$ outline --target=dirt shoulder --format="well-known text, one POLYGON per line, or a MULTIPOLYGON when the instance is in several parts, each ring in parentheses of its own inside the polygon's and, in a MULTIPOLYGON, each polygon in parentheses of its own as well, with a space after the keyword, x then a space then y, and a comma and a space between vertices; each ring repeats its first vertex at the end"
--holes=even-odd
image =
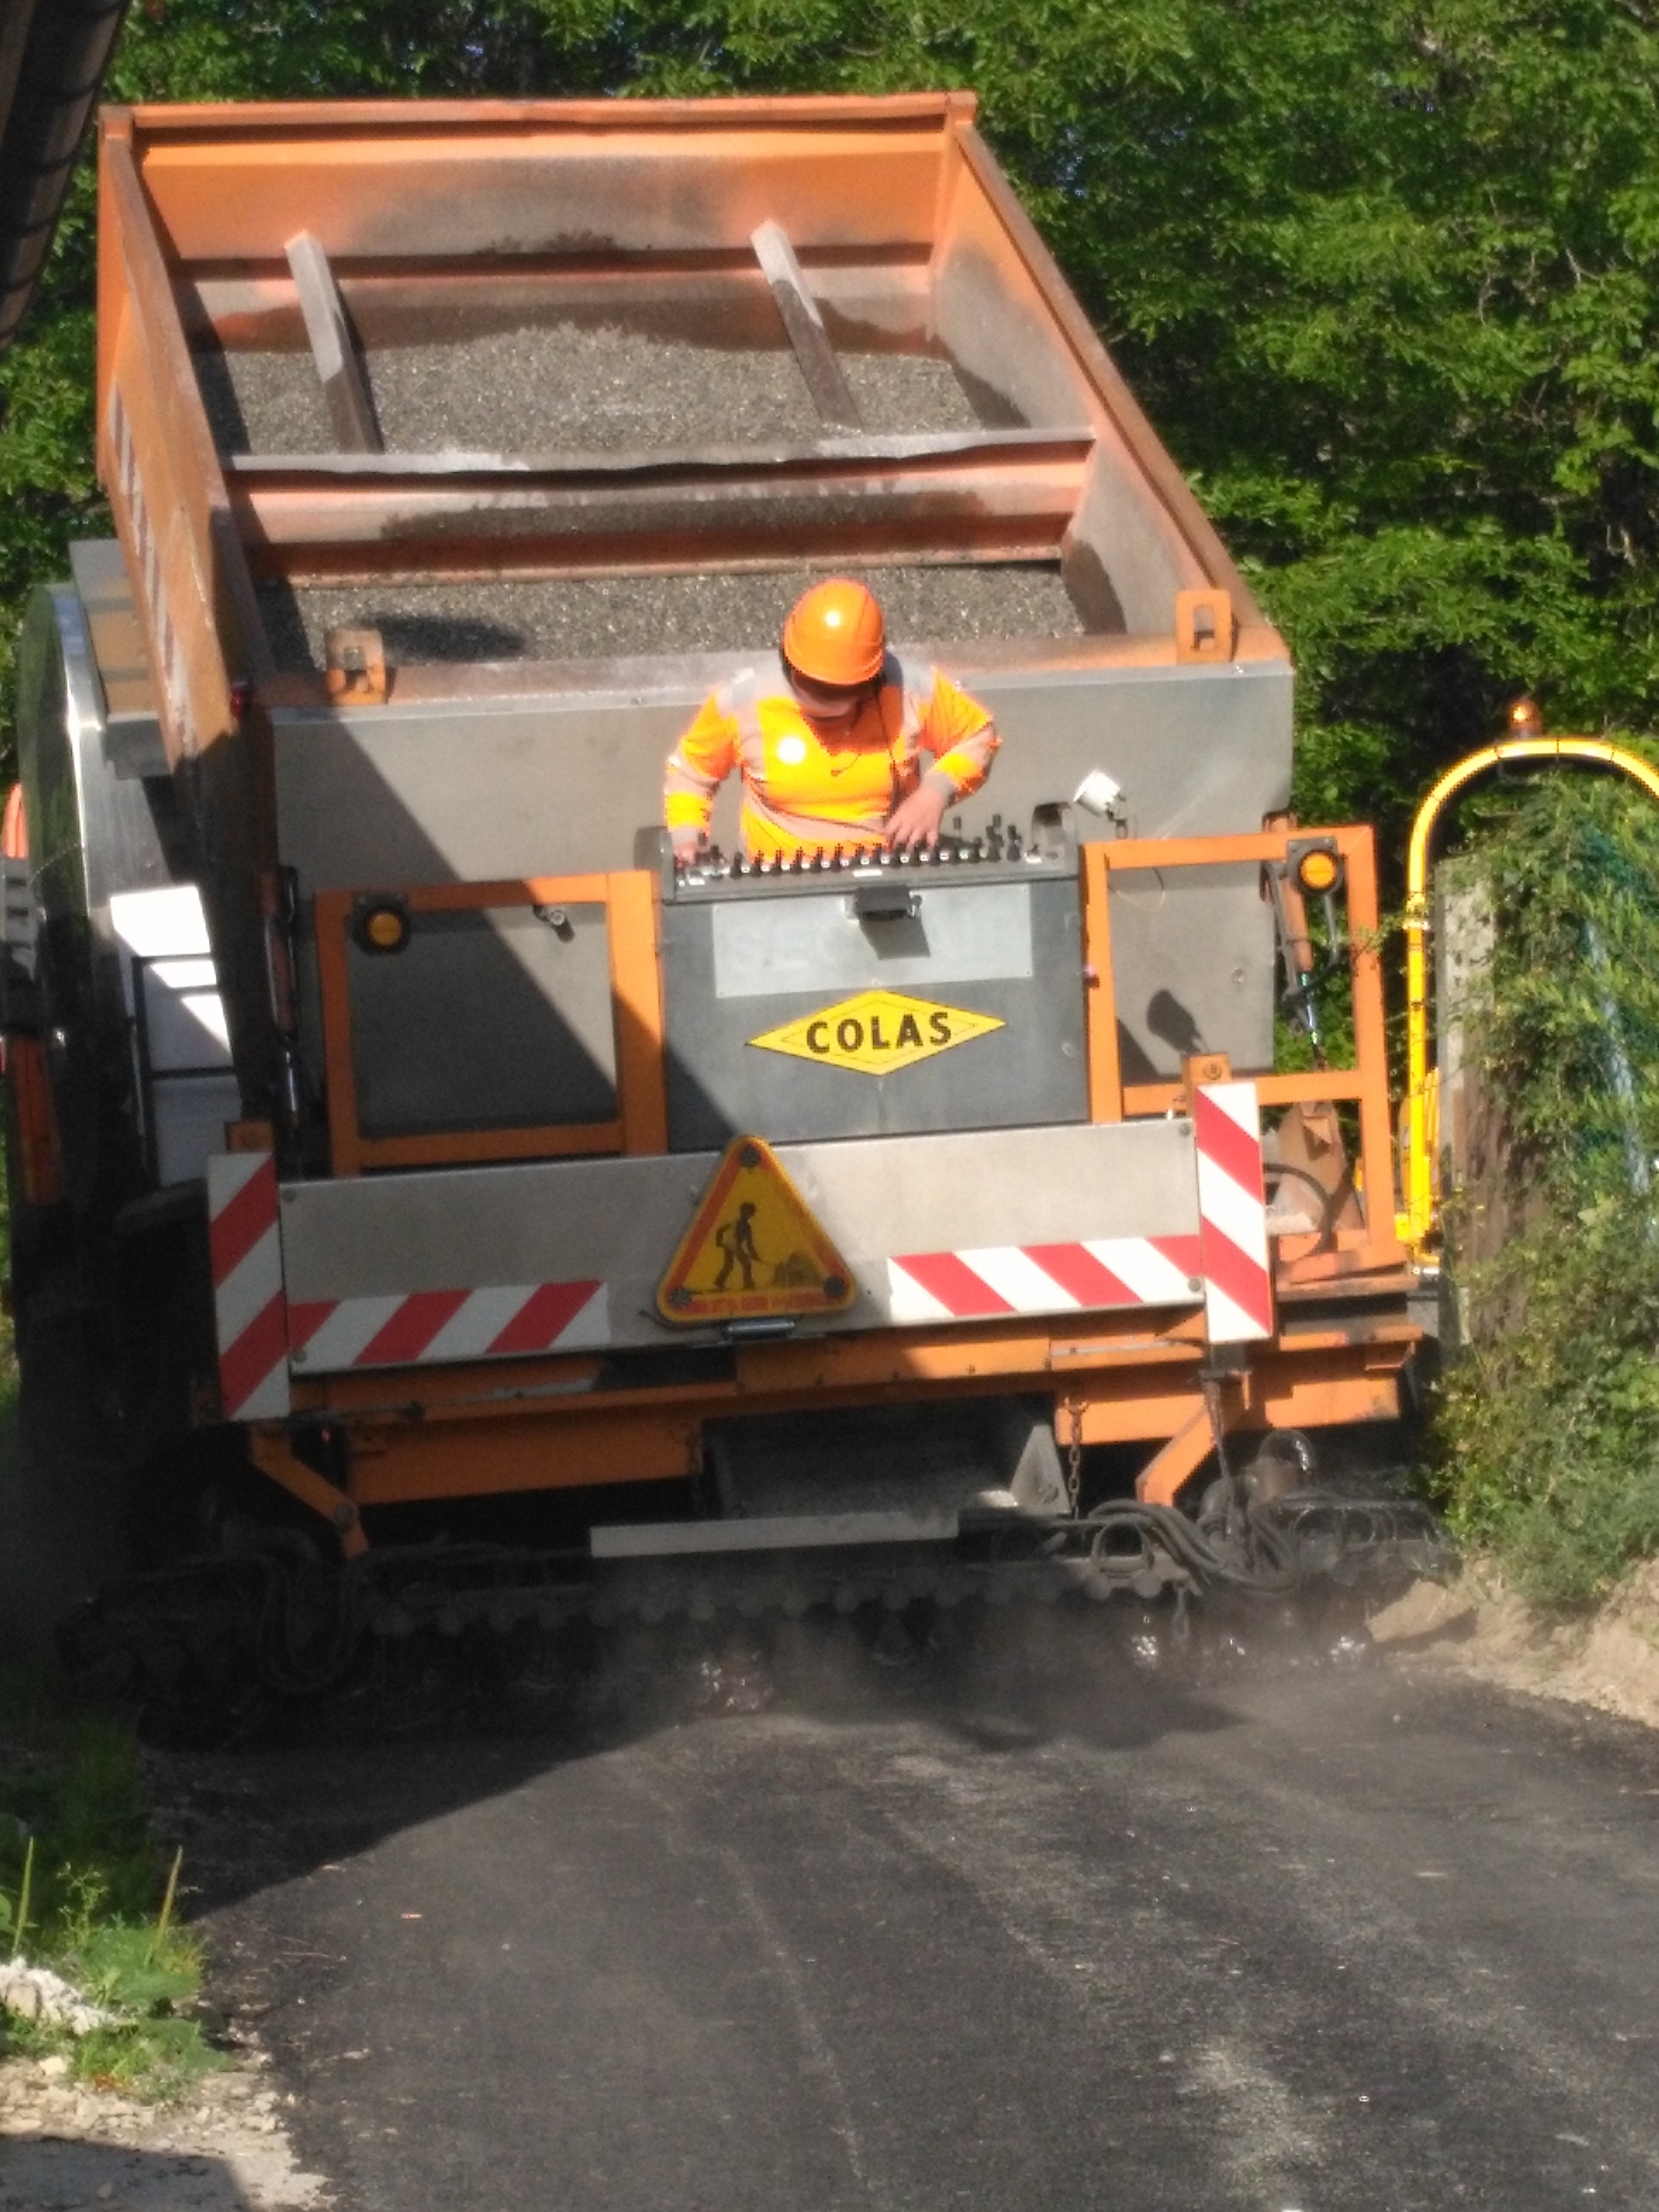
POLYGON ((14 2056, 0 2058, 0 2212, 47 2212, 47 2208, 113 2203, 126 2212, 313 2212, 327 2203, 321 2181, 299 2170, 287 2136, 283 2099, 256 2066, 240 2065, 202 2081, 178 2105, 152 2106, 64 2079, 54 2063, 14 2056))
POLYGON ((1449 1587, 1420 1583, 1370 1623, 1377 1644, 1393 1652, 1431 1662, 1510 1689, 1595 1708, 1659 1729, 1659 1559, 1638 1570, 1601 1607, 1583 1618, 1563 1623, 1541 1617, 1512 1592, 1489 1565, 1472 1565, 1449 1587))

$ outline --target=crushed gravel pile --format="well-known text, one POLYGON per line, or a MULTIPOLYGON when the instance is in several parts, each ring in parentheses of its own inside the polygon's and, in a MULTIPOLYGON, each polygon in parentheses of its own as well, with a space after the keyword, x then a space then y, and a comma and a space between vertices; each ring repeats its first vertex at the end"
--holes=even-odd
MULTIPOLYGON (((759 649, 777 638, 788 608, 821 572, 804 566, 786 570, 447 585, 368 585, 294 590, 283 584, 265 584, 258 594, 277 665, 289 671, 320 670, 325 632, 332 627, 379 628, 392 664, 575 659, 759 649)), ((1076 635, 1083 627, 1054 564, 1023 563, 991 566, 923 566, 877 568, 865 577, 883 603, 892 637, 945 645, 988 639, 1076 635)))
MULTIPOLYGON (((476 451, 528 453, 811 441, 825 434, 792 351, 711 349, 614 327, 567 323, 376 350, 366 356, 370 386, 386 447, 397 452, 476 451)), ((196 356, 204 404, 219 450, 228 453, 330 452, 335 441, 309 353, 201 351, 196 356)), ((871 433, 940 432, 976 428, 978 418, 949 361, 910 355, 842 355, 842 368, 871 433)))

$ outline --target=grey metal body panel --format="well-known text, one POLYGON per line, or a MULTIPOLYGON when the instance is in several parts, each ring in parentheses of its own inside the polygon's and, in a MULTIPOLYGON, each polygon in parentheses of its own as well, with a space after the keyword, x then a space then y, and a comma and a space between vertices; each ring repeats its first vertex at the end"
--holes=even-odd
MULTIPOLYGON (((161 720, 146 667, 122 669, 118 688, 124 694, 118 705, 112 702, 107 687, 111 672, 104 666, 100 690, 105 755, 114 775, 124 779, 151 777, 165 781, 171 775, 161 720)), ((98 615, 113 611, 126 617, 135 635, 138 626, 119 543, 110 538, 75 541, 68 548, 72 579, 95 637, 98 615)))
POLYGON ((526 907, 454 913, 415 913, 406 947, 394 955, 367 952, 348 937, 348 962, 359 1127, 369 1137, 608 1121, 617 1113, 616 1066, 608 941, 603 906, 586 902, 564 907, 556 929, 526 907))
POLYGON ((72 586, 44 586, 33 596, 20 647, 17 694, 18 750, 29 835, 31 890, 40 919, 41 1014, 69 1200, 79 1210, 119 1202, 146 1180, 130 1023, 122 979, 123 949, 112 921, 111 899, 120 892, 165 889, 179 878, 180 830, 170 785, 123 775, 106 751, 105 702, 84 610, 72 586))
MULTIPOLYGON (((851 911, 856 889, 836 895, 750 882, 664 902, 661 921, 670 1141, 677 1151, 724 1145, 734 1134, 760 1132, 774 1141, 1084 1121, 1089 1107, 1078 880, 1073 866, 997 866, 964 865, 887 872, 886 891, 907 886, 918 908, 913 918, 862 921, 851 911), (907 998, 989 1017, 1001 1026, 885 1074, 809 1060, 755 1043, 758 1036, 846 1002, 848 993, 895 989, 907 998), (752 992, 720 991, 719 927, 732 923, 751 959, 752 992), (830 981, 811 983, 814 944, 830 981), (782 959, 764 958, 774 931, 782 941, 782 959), (935 941, 945 974, 933 974, 935 941)), ((738 980, 736 961, 726 962, 728 987, 738 980)))
POLYGON ((916 1511, 879 1511, 809 1515, 779 1515, 753 1518, 603 1526, 590 1530, 590 1550, 595 1559, 636 1558, 809 1548, 847 1545, 954 1541, 959 1532, 959 1515, 951 1509, 916 1511))
MULTIPOLYGON (((719 1000, 757 1000, 783 994, 824 994, 875 987, 895 989, 1032 977, 1033 965, 1030 886, 1022 883, 963 886, 959 896, 949 882, 913 889, 914 911, 908 919, 872 921, 857 915, 854 890, 831 891, 767 902, 737 901, 715 905, 711 913, 714 988, 719 1000)), ((863 879, 879 883, 876 871, 867 871, 863 879)))
POLYGON ((1174 1078, 1188 1054, 1224 1052, 1240 1074, 1272 1067, 1273 1049, 1273 945, 1267 935, 1267 974, 1262 973, 1264 932, 1271 933, 1271 910, 1261 895, 1260 869, 1253 865, 1225 864, 1183 868, 1174 877, 1155 871, 1126 871, 1111 877, 1109 913, 1121 1073, 1127 1084, 1174 1078))
MULTIPOLYGON (((284 1273, 290 1300, 327 1300, 592 1279, 606 1284, 613 1345, 658 1349, 696 1334, 671 1328, 655 1315, 655 1291, 715 1168, 717 1154, 544 1163, 284 1184, 281 1212, 284 1273)), ((890 1324, 886 1260, 905 1253, 1195 1233, 1198 1219, 1192 1125, 1176 1119, 780 1146, 780 1161, 851 1270, 859 1293, 847 1314, 811 1324, 815 1330, 857 1331, 890 1324)))
MULTIPOLYGON (((319 889, 369 889, 564 874, 630 867, 637 830, 660 819, 662 763, 709 687, 747 664, 735 655, 688 656, 681 677, 647 666, 636 690, 573 688, 563 693, 332 713, 282 710, 273 715, 280 854, 298 873, 303 909, 319 889)), ((905 648, 940 660, 994 712, 1005 742, 986 788, 959 811, 969 836, 998 814, 1023 827, 1036 805, 1068 798, 1091 768, 1105 767, 1125 792, 1128 829, 1137 836, 1229 834, 1255 829, 1289 793, 1291 678, 1284 663, 976 672, 971 648, 905 648)), ((1207 886, 1188 929, 1127 933, 1115 961, 1121 1008, 1139 1066, 1171 1074, 1180 1054, 1146 1018, 1161 991, 1190 1006, 1202 978, 1204 1042, 1245 1070, 1271 1065, 1274 951, 1270 915, 1243 875, 1224 895, 1207 886), (1219 945, 1225 974, 1211 977, 1219 945)), ((315 975, 308 970, 302 1006, 308 1059, 321 1066, 315 975)), ((717 803, 715 835, 729 847, 736 842, 735 778, 717 803)), ((1172 909, 1190 900, 1185 877, 1163 895, 1172 909)), ((1112 836, 1111 824, 1082 818, 1084 837, 1112 836)), ((448 1009, 437 1006, 429 1018, 441 1030, 448 1009)))
MULTIPOLYGON (((279 840, 283 860, 298 870, 303 890, 498 878, 630 867, 637 829, 660 820, 665 758, 710 689, 750 664, 753 656, 699 654, 641 665, 639 684, 585 682, 574 669, 568 689, 504 697, 368 708, 349 712, 281 709, 273 712, 279 840)), ((1036 804, 1067 799, 1091 767, 1107 767, 1125 792, 1134 836, 1238 835, 1287 800, 1291 768, 1291 672, 1283 662, 1012 671, 975 667, 972 645, 900 644, 906 658, 938 664, 994 712, 1004 744, 985 789, 962 809, 969 836, 995 811, 1022 826, 1036 804)), ((732 844, 737 796, 733 781, 716 833, 732 844)), ((1103 823, 1084 835, 1113 835, 1103 823)))

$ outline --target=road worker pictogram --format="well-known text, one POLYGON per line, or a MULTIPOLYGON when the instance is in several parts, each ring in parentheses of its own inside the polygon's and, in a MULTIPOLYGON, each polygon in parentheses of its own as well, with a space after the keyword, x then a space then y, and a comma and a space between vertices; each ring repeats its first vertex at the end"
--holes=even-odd
POLYGON ((882 1075, 896 1072, 1006 1025, 999 1018, 888 991, 870 990, 748 1040, 749 1045, 866 1074, 882 1075))
POLYGON ((854 1295, 850 1273, 769 1147, 759 1139, 742 1138, 728 1146, 657 1291, 659 1310, 671 1322, 682 1324, 843 1311, 854 1295))

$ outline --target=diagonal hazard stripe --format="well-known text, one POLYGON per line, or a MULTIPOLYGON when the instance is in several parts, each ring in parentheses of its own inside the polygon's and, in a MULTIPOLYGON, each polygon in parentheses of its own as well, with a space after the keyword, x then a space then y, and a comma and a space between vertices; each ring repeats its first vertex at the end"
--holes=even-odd
POLYGON ((356 1356, 354 1364, 396 1364, 416 1360, 443 1327, 464 1304, 469 1293, 464 1291, 410 1293, 356 1356))
POLYGON ((1266 1266, 1268 1254, 1266 1209, 1260 1195, 1251 1195, 1215 1163, 1201 1155, 1197 1159, 1197 1177, 1201 1220, 1206 1231, 1213 1227, 1255 1258, 1258 1264, 1266 1266))
POLYGON ((216 1283, 214 1294, 216 1336, 221 1346, 234 1342, 283 1285, 277 1224, 273 1220, 229 1274, 216 1283))
POLYGON ((1203 1239, 1204 1272, 1206 1279, 1250 1317, 1263 1334, 1271 1334, 1273 1324, 1271 1280, 1267 1270, 1212 1227, 1207 1228, 1203 1239))
POLYGON ((245 1158, 249 1165, 239 1188, 219 1206, 210 1222, 211 1272, 215 1284, 222 1283, 260 1237, 277 1220, 277 1197, 273 1158, 267 1154, 216 1155, 210 1164, 215 1200, 227 1182, 234 1182, 245 1158))
POLYGON ((286 1333, 283 1301, 280 1290, 246 1329, 220 1356, 220 1372, 222 1407, 226 1418, 234 1419, 272 1370, 286 1359, 286 1333))
POLYGON ((1149 1238, 1147 1242, 1188 1279, 1201 1274, 1201 1240, 1197 1235, 1149 1238))
POLYGON ((972 1248, 957 1255, 972 1272, 999 1297, 1011 1311, 1040 1313, 1071 1309, 1075 1304, 1069 1292, 1022 1247, 972 1248))
POLYGON ((940 1303, 952 1316, 1011 1313, 1014 1308, 953 1253, 900 1256, 896 1262, 921 1287, 940 1303))
POLYGON ((1083 1307, 1109 1307, 1140 1303, 1134 1291, 1081 1244, 1069 1243, 1024 1248, 1029 1257, 1083 1307))
POLYGON ((890 1316, 896 1322, 907 1325, 919 1325, 952 1319, 950 1310, 917 1282, 899 1262, 889 1260, 890 1316))
POLYGON ((321 1326, 336 1310, 339 1302, 335 1300, 290 1301, 288 1310, 289 1340, 291 1348, 299 1349, 306 1346, 321 1326))
POLYGON ((1244 1128, 1200 1087, 1194 1098, 1194 1127, 1198 1153, 1216 1164, 1228 1176, 1260 1203, 1263 1197, 1261 1139, 1244 1128))
POLYGON ((600 1287, 595 1281, 543 1285, 533 1291, 518 1313, 495 1336, 488 1348, 491 1354, 528 1353, 548 1349, 600 1287))

